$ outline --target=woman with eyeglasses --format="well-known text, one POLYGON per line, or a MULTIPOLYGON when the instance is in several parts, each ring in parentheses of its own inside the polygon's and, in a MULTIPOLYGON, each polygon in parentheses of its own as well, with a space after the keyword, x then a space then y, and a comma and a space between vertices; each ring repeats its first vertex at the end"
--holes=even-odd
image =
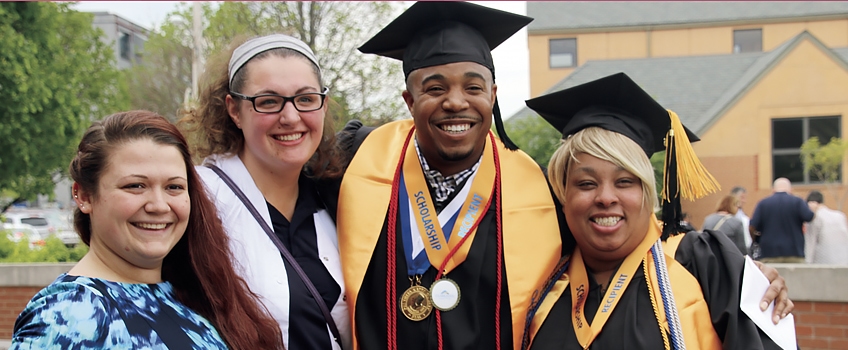
POLYGON ((201 79, 198 107, 184 112, 180 124, 195 143, 195 155, 205 158, 198 170, 217 206, 219 214, 229 235, 236 266, 253 291, 257 293, 278 323, 287 349, 342 349, 350 346, 350 328, 342 278, 334 220, 337 197, 337 181, 343 171, 327 109, 327 88, 322 85, 320 66, 312 51, 304 42, 286 35, 276 34, 234 43, 229 50, 211 58, 201 79))

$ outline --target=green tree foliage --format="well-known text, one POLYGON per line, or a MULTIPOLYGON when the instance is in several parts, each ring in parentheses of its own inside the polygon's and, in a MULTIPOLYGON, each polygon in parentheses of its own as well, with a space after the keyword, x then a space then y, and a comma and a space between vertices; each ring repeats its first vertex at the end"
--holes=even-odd
POLYGON ((844 190, 841 194, 837 191, 837 186, 840 185, 840 177, 842 170, 842 164, 848 145, 845 141, 840 138, 832 138, 823 146, 818 138, 814 136, 810 138, 801 145, 801 158, 804 165, 805 172, 809 172, 813 179, 824 182, 828 190, 836 201, 838 209, 842 209, 845 193, 848 189, 844 190))
POLYGON ((654 175, 656 183, 657 197, 661 199, 662 188, 663 184, 663 173, 664 169, 665 157, 666 152, 663 150, 655 153, 651 156, 650 161, 654 171, 654 175))
POLYGON ((192 51, 190 33, 191 24, 181 20, 174 20, 178 15, 170 14, 169 19, 163 23, 158 30, 150 33, 144 45, 142 56, 142 63, 134 65, 124 72, 129 89, 132 93, 129 96, 131 108, 153 111, 171 120, 176 121, 178 111, 182 106, 186 98, 187 90, 191 84, 192 51))
MULTIPOLYGON (((203 9, 204 22, 203 37, 205 45, 204 57, 224 49, 235 38, 280 33, 291 35, 304 41, 313 49, 322 67, 324 84, 330 87, 330 95, 334 101, 330 105, 338 128, 349 119, 357 118, 370 125, 377 125, 408 115, 400 94, 404 87, 399 62, 371 55, 362 55, 356 49, 388 22, 400 11, 398 4, 389 2, 222 2, 214 5, 205 2, 203 9)), ((192 11, 188 4, 169 15, 165 23, 151 35, 145 46, 144 65, 131 69, 130 88, 135 94, 132 106, 156 110, 172 118, 184 100, 185 92, 191 85, 191 62, 193 42, 191 35, 192 11)))
POLYGON ((509 119, 505 121, 505 128, 510 139, 523 151, 532 157, 540 165, 547 166, 553 153, 560 146, 561 133, 547 123, 541 116, 535 115, 517 117, 513 119, 509 119))
POLYGON ((65 172, 79 138, 92 119, 127 106, 125 93, 119 82, 119 74, 113 66, 113 51, 99 40, 100 32, 92 27, 92 15, 70 10, 67 3, 35 2, 1 2, 0 7, 0 90, 5 101, 0 105, 0 147, 3 151, 0 157, 0 190, 15 192, 20 199, 32 199, 39 193, 53 193, 54 179, 65 172))
MULTIPOLYGON (((54 236, 48 237, 43 243, 31 248, 28 241, 24 239, 18 242, 12 242, 5 234, 0 234, 0 262, 14 263, 35 262, 75 262, 80 260, 88 251, 88 247, 83 244, 79 244, 72 248, 66 247, 60 239, 54 236)), ((0 233, 5 233, 4 231, 0 231, 0 233)))

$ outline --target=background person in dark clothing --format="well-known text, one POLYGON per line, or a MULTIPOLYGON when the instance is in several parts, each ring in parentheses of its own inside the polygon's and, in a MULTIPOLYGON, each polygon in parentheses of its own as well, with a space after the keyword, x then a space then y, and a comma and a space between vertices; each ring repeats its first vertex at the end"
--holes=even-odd
POLYGON ((684 231, 685 232, 696 231, 696 229, 691 224, 689 221, 689 217, 688 213, 684 212, 680 214, 682 218, 680 222, 680 226, 684 231))
POLYGON ((802 230, 803 223, 813 220, 814 214, 802 199, 791 194, 791 182, 785 178, 779 178, 774 181, 772 195, 760 201, 757 205, 750 223, 749 229, 752 237, 759 242, 761 253, 761 261, 765 262, 788 263, 804 263, 804 238, 802 230))

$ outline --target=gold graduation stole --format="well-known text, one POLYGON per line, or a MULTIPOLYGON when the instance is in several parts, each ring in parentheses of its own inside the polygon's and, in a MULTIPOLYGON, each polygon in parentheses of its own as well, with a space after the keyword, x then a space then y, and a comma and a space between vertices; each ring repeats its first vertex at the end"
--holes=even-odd
MULTIPOLYGON (((575 334, 582 348, 587 349, 600 332, 629 284, 635 271, 642 264, 656 318, 665 342, 666 349, 670 349, 668 338, 669 327, 660 293, 658 278, 650 247, 660 238, 660 226, 653 220, 645 237, 636 249, 627 257, 616 272, 590 326, 584 316, 585 296, 588 292, 588 278, 579 248, 575 248, 567 272, 560 277, 540 305, 529 327, 531 345, 534 337, 555 304, 571 283, 570 293, 572 297, 571 320, 575 334)), ((673 294, 677 308, 687 349, 721 349, 721 342, 713 327, 709 310, 698 282, 693 275, 674 259, 673 255, 683 235, 668 238, 672 241, 670 254, 664 254, 673 294)))
POLYGON ((616 272, 595 315, 591 326, 586 319, 584 310, 586 295, 589 291, 589 280, 579 247, 575 248, 570 265, 566 273, 571 277, 573 284, 571 289, 572 301, 572 325, 578 340, 584 349, 588 347, 600 332, 629 284, 636 270, 645 260, 646 254, 659 236, 654 237, 647 233, 639 245, 631 254, 629 254, 616 272))
MULTIPOLYGON (((500 194, 504 199, 502 203, 504 265, 507 279, 512 321, 513 348, 519 348, 526 315, 534 290, 541 286, 561 255, 561 241, 555 206, 545 177, 538 164, 523 152, 507 150, 501 142, 497 141, 503 188, 500 194)), ((400 149, 413 126, 413 121, 408 119, 388 123, 372 131, 362 144, 347 169, 342 182, 339 198, 337 228, 339 236, 339 247, 354 338, 354 350, 359 348, 356 338, 355 310, 357 298, 385 221, 398 161, 405 150, 400 149)), ((405 163, 419 161, 417 157, 406 157, 405 163)))
MULTIPOLYGON (((464 236, 469 236, 465 240, 472 242, 477 229, 470 230, 475 222, 484 214, 484 206, 489 202, 495 180, 495 166, 492 149, 487 137, 487 144, 484 150, 481 163, 470 185, 471 189, 462 206, 452 230, 448 236, 444 233, 436 215, 436 211, 431 198, 426 180, 414 145, 408 145, 404 159, 403 172, 407 195, 413 206, 413 215, 430 262, 432 266, 438 269, 446 263, 444 270, 446 274, 464 261, 470 249, 471 243, 462 244, 450 259, 445 261, 451 251, 463 241, 464 236)), ((401 203, 399 210, 406 210, 407 203, 401 203)))

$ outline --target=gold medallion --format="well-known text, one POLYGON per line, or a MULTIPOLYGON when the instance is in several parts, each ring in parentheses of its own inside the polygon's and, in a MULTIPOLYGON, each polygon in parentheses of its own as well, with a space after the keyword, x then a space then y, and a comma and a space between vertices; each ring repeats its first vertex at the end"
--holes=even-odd
POLYGON ((428 288, 418 285, 413 285, 404 292, 400 300, 400 304, 402 312, 409 320, 416 321, 420 321, 428 317, 431 313, 433 307, 430 300, 428 288))

